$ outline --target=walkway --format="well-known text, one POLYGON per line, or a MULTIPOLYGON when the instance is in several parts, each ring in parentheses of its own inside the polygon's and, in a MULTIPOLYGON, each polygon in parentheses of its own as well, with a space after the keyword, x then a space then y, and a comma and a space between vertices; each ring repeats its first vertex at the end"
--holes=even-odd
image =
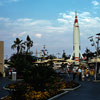
POLYGON ((13 83, 13 81, 10 81, 10 80, 6 78, 1 78, 0 76, 0 98, 1 98, 8 95, 9 93, 5 90, 2 88, 8 84, 13 83))
MULTIPOLYGON (((100 100, 100 82, 85 81, 81 81, 83 82, 80 82, 81 86, 79 89, 72 91, 71 91, 64 95, 56 99, 57 100, 100 100)), ((14 81, 11 81, 6 78, 0 78, 0 98, 5 96, 8 95, 8 92, 2 88, 7 84, 9 84, 13 82, 14 81)))
POLYGON ((100 100, 100 82, 94 82, 88 81, 84 81, 79 83, 82 85, 79 89, 72 91, 71 91, 68 93, 56 99, 57 100, 100 100))

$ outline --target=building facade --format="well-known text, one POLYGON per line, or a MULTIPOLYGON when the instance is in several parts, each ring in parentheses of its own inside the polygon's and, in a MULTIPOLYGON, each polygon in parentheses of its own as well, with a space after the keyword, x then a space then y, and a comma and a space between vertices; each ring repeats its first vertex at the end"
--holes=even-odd
POLYGON ((0 41, 0 74, 1 72, 3 76, 5 76, 4 71, 4 42, 2 41, 0 41))

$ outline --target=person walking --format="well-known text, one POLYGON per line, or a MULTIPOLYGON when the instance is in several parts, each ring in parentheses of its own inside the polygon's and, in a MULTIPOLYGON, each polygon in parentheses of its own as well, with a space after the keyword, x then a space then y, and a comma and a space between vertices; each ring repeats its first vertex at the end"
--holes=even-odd
POLYGON ((73 71, 73 80, 75 80, 77 72, 76 73, 76 68, 74 66, 73 71))
POLYGON ((84 81, 85 76, 84 72, 84 68, 82 68, 81 71, 82 77, 82 81, 84 81))
POLYGON ((79 67, 78 71, 79 75, 79 81, 83 80, 82 79, 81 71, 82 73, 82 71, 80 67, 79 67))
POLYGON ((90 71, 88 67, 87 70, 86 77, 89 82, 90 80, 90 71))

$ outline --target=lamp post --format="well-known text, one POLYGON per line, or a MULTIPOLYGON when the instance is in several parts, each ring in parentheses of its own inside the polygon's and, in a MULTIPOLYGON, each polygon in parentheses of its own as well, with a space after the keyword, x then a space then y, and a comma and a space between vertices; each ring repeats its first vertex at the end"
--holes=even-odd
POLYGON ((99 38, 100 34, 100 33, 96 34, 98 37, 96 37, 97 39, 96 44, 97 42, 97 47, 96 52, 97 56, 96 54, 96 62, 95 75, 95 82, 96 80, 97 67, 97 60, 99 53, 98 55, 99 48, 99 44, 100 36, 99 38))
POLYGON ((95 66, 95 74, 94 74, 94 79, 95 79, 95 81, 97 80, 97 58, 98 58, 98 50, 99 50, 99 40, 100 40, 100 37, 99 37, 100 33, 96 34, 98 37, 96 37, 97 39, 96 43, 94 42, 93 36, 92 36, 87 39, 90 39, 90 42, 92 42, 92 44, 90 45, 95 46, 95 49, 96 49, 96 66, 95 66), (96 45, 97 44, 97 45, 96 45))

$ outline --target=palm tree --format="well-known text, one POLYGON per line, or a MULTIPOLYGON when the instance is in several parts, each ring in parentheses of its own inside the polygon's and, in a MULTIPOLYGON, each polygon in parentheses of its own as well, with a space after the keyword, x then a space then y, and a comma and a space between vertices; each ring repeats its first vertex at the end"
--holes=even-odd
POLYGON ((23 40, 21 40, 18 38, 17 37, 15 42, 14 40, 14 44, 10 47, 13 49, 17 48, 17 54, 21 52, 20 51, 22 46, 22 44, 21 44, 23 40))
POLYGON ((31 47, 33 46, 33 41, 30 39, 29 34, 26 39, 25 43, 27 47, 27 52, 29 52, 31 47))
POLYGON ((23 43, 25 42, 21 43, 20 48, 21 46, 20 50, 20 54, 21 52, 22 54, 25 49, 25 43, 23 43))
POLYGON ((91 52, 87 47, 84 54, 83 52, 83 56, 87 58, 86 60, 88 61, 90 59, 94 57, 95 57, 95 52, 91 52))

